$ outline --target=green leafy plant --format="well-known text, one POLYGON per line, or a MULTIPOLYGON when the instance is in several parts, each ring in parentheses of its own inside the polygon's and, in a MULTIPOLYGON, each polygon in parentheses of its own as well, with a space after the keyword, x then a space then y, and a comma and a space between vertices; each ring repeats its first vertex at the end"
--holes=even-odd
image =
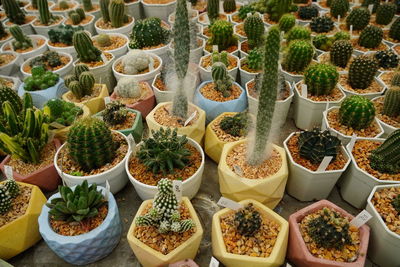
POLYGON ((355 58, 350 65, 348 77, 348 82, 350 86, 354 89, 365 89, 369 87, 373 81, 379 66, 377 61, 373 57, 366 55, 362 55, 355 58))
POLYGON ((95 62, 102 61, 101 55, 102 53, 99 49, 94 46, 92 41, 88 34, 86 32, 82 31, 78 31, 74 33, 73 38, 73 44, 76 51, 78 55, 79 61, 83 63, 95 62))
POLYGON ((39 66, 36 66, 31 69, 32 76, 25 78, 24 83, 24 90, 29 91, 34 91, 43 90, 51 87, 55 85, 56 85, 59 80, 59 75, 50 71, 46 71, 43 67, 39 66))
POLYGON ((357 95, 353 95, 346 98, 342 103, 339 110, 339 119, 341 124, 352 128, 356 130, 361 130, 367 128, 371 124, 375 117, 375 109, 373 103, 368 99, 362 96, 357 95))
POLYGON ((69 75, 65 76, 64 81, 65 84, 74 95, 76 98, 80 99, 85 96, 89 96, 93 93, 93 89, 95 84, 95 79, 92 73, 90 71, 89 73, 89 68, 84 64, 77 64, 74 68, 74 74, 69 75))
POLYGON ((14 39, 12 42, 12 46, 14 51, 19 49, 24 50, 33 47, 33 44, 31 39, 22 32, 21 28, 17 25, 14 25, 10 27, 9 30, 14 39))
POLYGON ((230 22, 222 20, 217 20, 211 25, 210 29, 212 37, 206 42, 210 45, 217 45, 219 51, 222 51, 234 45, 237 45, 238 40, 237 38, 233 33, 233 26, 230 22))
POLYGON ((11 22, 18 25, 21 25, 25 23, 25 14, 24 12, 18 4, 16 0, 2 0, 2 6, 4 9, 7 16, 10 21, 11 22))
POLYGON ((134 25, 130 36, 130 40, 129 47, 132 49, 142 49, 148 47, 157 46, 161 44, 167 44, 170 39, 171 32, 163 27, 162 27, 160 18, 152 18, 147 18, 143 20, 136 21, 134 25))
POLYGON ((390 134, 384 142, 377 148, 371 152, 369 159, 371 168, 382 173, 388 173, 393 174, 400 173, 400 155, 399 151, 400 139, 400 130, 398 129, 390 134))
POLYGON ((214 89, 222 94, 223 97, 228 97, 231 95, 231 91, 233 82, 233 78, 228 74, 226 66, 221 62, 217 62, 212 65, 212 69, 211 72, 214 85, 214 89))
POLYGON ((330 53, 330 61, 333 65, 344 68, 346 67, 352 55, 353 49, 351 42, 347 40, 339 40, 334 42, 331 48, 330 53))
POLYGON ((307 6, 301 6, 299 9, 298 14, 300 18, 300 19, 305 20, 310 20, 314 17, 317 17, 319 14, 318 8, 314 5, 309 5, 307 6))
POLYGON ((372 25, 369 25, 363 29, 360 35, 358 40, 358 44, 363 47, 371 49, 377 48, 381 43, 383 38, 383 31, 380 27, 372 25))
POLYGON ((84 30, 82 26, 73 27, 70 25, 59 25, 57 28, 48 30, 49 38, 50 42, 54 44, 61 43, 70 46, 73 44, 73 36, 75 32, 84 30))
POLYGON ((354 26, 353 27, 353 30, 362 30, 369 24, 370 18, 370 13, 368 9, 366 8, 360 7, 362 8, 353 8, 349 15, 346 17, 346 21, 347 29, 350 29, 350 25, 354 26))
POLYGON ((332 19, 330 17, 326 16, 322 16, 320 17, 313 17, 310 23, 310 27, 313 32, 320 33, 326 33, 331 31, 334 27, 334 23, 332 19))
POLYGON ((65 126, 69 126, 73 124, 73 123, 79 116, 83 114, 83 110, 79 107, 70 102, 65 101, 60 99, 52 99, 47 102, 43 108, 43 113, 48 116, 47 122, 50 123, 55 122, 65 126))
POLYGON ((308 92, 315 96, 322 95, 329 95, 336 86, 339 79, 339 74, 335 67, 329 64, 318 63, 310 66, 306 70, 304 74, 304 81, 307 86, 308 92))
POLYGON ((241 209, 236 212, 234 218, 234 224, 236 228, 240 235, 248 236, 250 237, 254 236, 256 232, 260 229, 262 221, 260 213, 255 209, 252 203, 250 203, 241 209))
POLYGON ((287 50, 284 55, 284 59, 282 65, 283 69, 290 72, 300 72, 304 71, 306 67, 310 64, 314 53, 313 47, 310 42, 303 40, 295 40, 290 43, 287 50))
POLYGON ((247 111, 243 112, 241 112, 236 114, 232 116, 225 116, 221 121, 219 125, 222 130, 227 133, 233 136, 239 137, 240 136, 244 136, 248 133, 250 121, 249 115, 247 111))
POLYGON ((112 126, 124 123, 127 119, 128 117, 128 113, 129 113, 124 104, 121 103, 117 101, 114 101, 107 104, 102 114, 103 121, 109 126, 112 126))

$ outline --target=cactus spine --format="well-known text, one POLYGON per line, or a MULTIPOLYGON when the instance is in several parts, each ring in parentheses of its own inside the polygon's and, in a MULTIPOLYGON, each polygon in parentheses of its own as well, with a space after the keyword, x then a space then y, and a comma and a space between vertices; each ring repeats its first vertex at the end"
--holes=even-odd
POLYGON ((83 31, 79 31, 74 33, 73 38, 73 44, 76 51, 78 55, 79 60, 84 63, 102 61, 101 56, 102 52, 97 48, 93 45, 93 43, 91 39, 87 34, 87 33, 83 31))
POLYGON ((99 0, 100 7, 102 16, 104 23, 106 23, 110 22, 110 18, 109 9, 110 0, 99 0))
POLYGON ((285 55, 283 65, 284 70, 291 72, 300 72, 304 70, 310 63, 312 59, 314 52, 313 48, 310 42, 303 40, 297 40, 290 43, 287 53, 285 55))
POLYGON ((347 40, 339 40, 334 42, 331 48, 330 53, 330 61, 333 65, 338 66, 344 68, 346 67, 352 55, 353 49, 351 42, 347 40))
POLYGON ((123 0, 111 0, 109 7, 109 14, 111 22, 111 26, 115 28, 119 28, 123 26, 124 22, 124 14, 125 4, 123 0))
POLYGON ((356 130, 361 130, 367 128, 371 124, 375 117, 375 109, 373 103, 368 99, 362 96, 357 95, 353 95, 346 98, 342 103, 339 110, 339 119, 341 124, 352 128, 356 130))
POLYGON ((269 29, 265 44, 263 78, 259 98, 259 102, 257 114, 255 136, 253 147, 250 150, 250 154, 248 158, 248 163, 254 166, 262 163, 265 159, 265 152, 272 123, 272 119, 275 108, 275 102, 277 98, 278 76, 278 66, 280 46, 280 31, 275 25, 269 29))
POLYGON ((373 81, 376 73, 378 69, 378 65, 377 61, 373 58, 366 55, 361 55, 354 59, 349 68, 348 81, 350 85, 353 89, 365 89, 369 87, 373 81))
POLYGON ((369 158, 371 167, 376 170, 382 173, 391 173, 395 174, 400 172, 400 155, 399 151, 400 147, 399 148, 400 140, 400 130, 398 129, 390 134, 384 142, 376 149, 372 151, 369 158))
POLYGON ((25 23, 25 14, 21 9, 19 6, 19 5, 16 0, 3 0, 2 3, 6 14, 10 21, 11 22, 18 25, 21 25, 25 23))
POLYGON ((392 20, 397 10, 397 6, 393 3, 383 3, 377 8, 376 15, 376 23, 382 25, 388 25, 392 20))
POLYGON ((371 49, 377 48, 381 43, 383 36, 383 31, 382 29, 378 27, 373 25, 369 25, 360 34, 358 42, 360 46, 371 49))
POLYGON ((246 18, 244 22, 244 30, 247 36, 248 42, 250 48, 256 47, 262 44, 263 40, 262 35, 263 35, 265 30, 264 25, 264 24, 258 13, 256 13, 246 18))
POLYGON ((90 0, 82 0, 84 10, 87 12, 92 11, 94 8, 92 4, 92 1, 90 0))
POLYGON ((320 63, 311 66, 305 71, 304 76, 305 83, 308 87, 308 91, 313 95, 329 95, 336 85, 339 79, 339 74, 334 66, 327 64, 320 63))
POLYGON ((349 15, 347 16, 346 21, 347 28, 350 29, 350 25, 354 26, 353 27, 353 30, 362 30, 369 24, 370 18, 370 13, 368 9, 364 8, 360 7, 362 8, 353 8, 349 15))
POLYGON ((386 92, 384 100, 383 112, 382 113, 390 117, 395 117, 399 115, 400 115, 400 87, 398 86, 393 86, 386 92))
POLYGON ((219 18, 219 0, 207 0, 207 14, 211 24, 219 18))
POLYGON ((231 88, 233 81, 232 77, 228 74, 226 66, 221 62, 217 62, 212 65, 212 70, 211 70, 213 82, 214 82, 214 86, 215 90, 221 93, 223 97, 229 97, 231 92, 231 88))

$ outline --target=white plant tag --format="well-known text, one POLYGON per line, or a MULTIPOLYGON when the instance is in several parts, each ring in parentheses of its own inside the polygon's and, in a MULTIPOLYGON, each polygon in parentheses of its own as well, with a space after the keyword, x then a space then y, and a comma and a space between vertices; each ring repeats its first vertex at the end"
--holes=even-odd
POLYGON ((108 96, 106 97, 104 97, 104 99, 105 105, 109 104, 111 101, 110 97, 108 96))
POLYGON ((243 208, 242 204, 239 203, 227 198, 223 197, 221 197, 218 202, 217 204, 224 207, 234 210, 237 210, 243 208))
POLYGON ((325 156, 319 166, 317 170, 317 172, 321 172, 325 171, 328 166, 333 158, 333 156, 325 156))
POLYGON ((371 4, 369 5, 368 6, 369 11, 372 15, 373 5, 373 4, 371 4))
POLYGON ((349 151, 347 152, 352 153, 353 148, 356 141, 356 139, 357 135, 354 133, 351 138, 350 142, 349 143, 349 147, 348 145, 349 151))
POLYGON ((190 122, 191 121, 195 118, 197 114, 197 110, 195 110, 187 119, 184 123, 184 127, 186 127, 190 122))
POLYGON ((209 267, 219 267, 219 262, 216 258, 212 257, 211 258, 210 262, 209 267))
POLYGON ((372 218, 372 216, 369 212, 364 209, 364 210, 359 213, 355 218, 350 221, 350 224, 358 228, 359 228, 367 222, 372 218))
POLYGON ((54 121, 55 122, 50 123, 49 126, 50 126, 57 129, 65 128, 66 126, 54 121))
POLYGON ((323 131, 327 130, 327 127, 325 122, 323 121, 321 125, 321 131, 323 131))
POLYGON ((180 180, 173 180, 173 189, 178 202, 179 203, 181 202, 182 196, 182 181, 180 180))
POLYGON ((243 176, 243 172, 240 166, 235 164, 236 165, 233 165, 234 170, 236 174, 242 177, 243 176))
POLYGON ((340 26, 340 21, 341 17, 339 14, 337 18, 338 19, 338 23, 340 26))
POLYGON ((13 170, 11 166, 7 165, 4 165, 4 171, 7 179, 14 180, 13 174, 13 170))
POLYGON ((134 139, 134 138, 131 133, 130 133, 127 138, 128 139, 129 147, 130 145, 130 149, 135 155, 136 149, 136 143, 134 139))
POLYGON ((349 29, 350 37, 352 37, 353 33, 352 35, 353 29, 353 25, 350 25, 350 31, 349 29))
POLYGON ((302 97, 307 98, 308 93, 307 86, 306 84, 301 84, 301 93, 302 97))
POLYGON ((105 196, 105 200, 108 201, 109 199, 110 189, 110 185, 107 179, 106 181, 106 185, 105 189, 106 187, 105 196))
POLYGON ((214 52, 218 52, 219 50, 218 49, 218 45, 213 45, 212 48, 213 53, 214 52))

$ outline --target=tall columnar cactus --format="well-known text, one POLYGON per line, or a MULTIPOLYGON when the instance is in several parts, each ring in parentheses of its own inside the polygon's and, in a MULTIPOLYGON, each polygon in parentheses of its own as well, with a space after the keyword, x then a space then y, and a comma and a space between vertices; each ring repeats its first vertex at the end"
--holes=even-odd
POLYGON ((350 29, 350 25, 354 26, 353 27, 353 30, 362 30, 369 24, 370 18, 370 13, 368 9, 366 8, 361 7, 359 8, 353 8, 349 15, 346 18, 346 24, 348 29, 350 29))
POLYGON ((244 30, 246 34, 250 48, 256 47, 262 45, 263 41, 263 35, 265 31, 263 20, 260 17, 258 13, 251 15, 245 19, 244 24, 244 30))
POLYGON ((10 27, 9 30, 11 34, 15 40, 12 41, 12 45, 14 50, 21 49, 23 50, 28 48, 33 47, 32 40, 22 32, 21 28, 18 25, 14 25, 10 27))
POLYGON ((110 22, 110 18, 109 9, 110 0, 99 0, 100 8, 102 16, 103 21, 106 23, 110 22))
POLYGON ((220 5, 219 4, 219 0, 207 0, 207 14, 211 24, 219 18, 219 9, 220 5))
POLYGON ((287 51, 284 56, 284 60, 282 65, 285 70, 291 72, 301 72, 305 70, 305 69, 310 63, 312 59, 314 52, 313 46, 310 42, 303 40, 295 40, 290 43, 287 51))
POLYGON ((260 90, 258 110, 257 112, 255 136, 253 146, 250 150, 250 154, 248 158, 248 163, 252 165, 259 165, 265 160, 266 156, 265 152, 271 128, 273 115, 275 108, 275 102, 277 98, 278 76, 278 68, 280 45, 281 38, 279 28, 275 26, 270 28, 265 42, 263 78, 260 90))
MULTIPOLYGON (((6 87, 0 87, 0 106, 2 106, 4 102, 8 101, 16 112, 19 113, 23 110, 23 104, 21 99, 15 91, 10 88, 6 87)), ((3 115, 3 110, 0 110, 0 115, 3 115)))
POLYGON ((166 44, 169 42, 171 33, 170 31, 162 27, 161 21, 159 18, 151 17, 152 18, 147 18, 143 20, 136 21, 133 27, 132 32, 130 36, 131 39, 129 44, 129 48, 134 49, 141 49, 146 47, 157 46, 161 44, 166 44))
POLYGON ((84 118, 77 121, 72 125, 68 134, 67 143, 69 154, 73 161, 80 166, 83 170, 88 171, 101 167, 108 163, 112 162, 115 156, 115 152, 117 148, 117 144, 114 141, 111 132, 103 121, 97 118, 91 117, 84 118))
POLYGON ((352 128, 356 130, 361 130, 367 128, 371 124, 375 117, 375 109, 373 103, 368 99, 362 96, 357 95, 353 95, 346 98, 342 103, 339 110, 339 119, 341 124, 352 128))
POLYGON ((74 33, 73 38, 73 44, 76 51, 78 55, 79 60, 84 63, 102 61, 101 56, 102 52, 97 48, 93 45, 93 43, 91 39, 86 32, 82 31, 79 31, 74 33))
POLYGON ((211 72, 215 90, 219 92, 224 96, 222 97, 229 97, 231 93, 231 88, 233 81, 232 77, 228 74, 227 69, 227 67, 221 62, 217 62, 212 65, 212 70, 211 72))
POLYGON ((231 13, 235 11, 236 9, 236 1, 234 0, 224 0, 223 3, 223 8, 224 12, 229 13, 231 13))
POLYGON ((397 41, 400 41, 400 17, 393 22, 389 30, 389 37, 397 41))
POLYGON ((376 73, 378 69, 378 64, 376 60, 372 57, 365 55, 361 55, 354 59, 354 60, 350 65, 348 77, 348 82, 353 89, 365 89, 369 87, 373 81, 376 73))
POLYGON ((341 18, 344 18, 349 9, 349 1, 347 0, 334 0, 331 2, 330 11, 330 15, 335 18, 339 18, 338 17, 340 14, 341 18))
POLYGON ((21 25, 25 23, 25 14, 21 9, 19 5, 16 0, 3 0, 2 3, 6 14, 10 21, 11 22, 18 25, 21 25))
POLYGON ((400 130, 396 130, 390 134, 384 142, 376 149, 372 151, 369 158, 370 162, 370 166, 374 169, 382 173, 388 173, 393 174, 400 173, 400 155, 399 151, 400 147, 400 130))
POLYGON ((395 14, 396 14, 397 8, 396 4, 392 3, 383 3, 377 8, 376 15, 376 23, 382 25, 388 25, 392 20, 395 14))
POLYGON ((400 115, 400 87, 398 86, 392 86, 385 94, 383 110, 382 113, 390 117, 395 117, 399 115, 400 115))
POLYGON ((371 49, 377 48, 381 43, 383 38, 383 30, 379 27, 372 25, 370 25, 363 29, 360 35, 358 42, 360 46, 371 49))
POLYGON ((271 20, 275 22, 279 22, 280 19, 284 14, 292 12, 297 11, 297 6, 292 3, 292 0, 271 0, 267 2, 266 7, 266 13, 268 13, 271 20))
POLYGON ((329 95, 335 87, 339 79, 339 74, 335 67, 329 64, 318 63, 307 68, 304 74, 304 80, 309 92, 313 95, 319 96, 320 95, 329 95))
POLYGON ((109 13, 111 22, 111 26, 115 28, 119 28, 123 26, 124 22, 124 15, 125 4, 123 0, 111 0, 109 7, 109 13))
POLYGON ((310 23, 310 27, 313 32, 320 33, 326 33, 330 31, 334 28, 334 23, 332 19, 330 17, 326 16, 322 16, 322 17, 313 17, 310 23))
POLYGON ((90 0, 82 0, 84 10, 87 12, 94 10, 94 8, 92 4, 92 1, 90 0))
POLYGON ((288 33, 286 37, 288 43, 294 40, 310 40, 311 38, 311 31, 307 28, 303 26, 294 26, 288 33))
POLYGON ((225 50, 231 46, 237 44, 237 39, 233 34, 233 26, 230 22, 222 20, 217 20, 212 24, 210 29, 211 31, 212 36, 208 41, 209 44, 218 46, 219 51, 221 51, 225 50))
POLYGON ((284 14, 279 21, 279 27, 281 31, 287 32, 292 28, 295 26, 296 22, 296 17, 292 14, 284 14))
POLYGON ((37 0, 38 5, 39 17, 41 23, 45 25, 47 25, 54 21, 54 16, 50 13, 47 0, 37 0))
POLYGON ((334 65, 339 67, 344 68, 346 67, 352 55, 353 49, 351 42, 347 40, 339 40, 334 42, 331 48, 330 53, 330 62, 334 65))
POLYGON ((80 99, 85 96, 90 95, 92 94, 94 85, 95 83, 95 79, 92 73, 89 72, 89 68, 86 65, 82 64, 77 64, 74 68, 74 74, 65 76, 64 81, 66 86, 69 88, 76 98, 80 99))
POLYGON ((174 54, 175 71, 178 78, 178 87, 174 96, 173 103, 172 114, 181 118, 186 119, 187 115, 188 107, 188 101, 185 92, 184 88, 183 81, 187 73, 189 61, 190 51, 190 44, 189 21, 186 0, 177 0, 176 15, 173 31, 174 54))

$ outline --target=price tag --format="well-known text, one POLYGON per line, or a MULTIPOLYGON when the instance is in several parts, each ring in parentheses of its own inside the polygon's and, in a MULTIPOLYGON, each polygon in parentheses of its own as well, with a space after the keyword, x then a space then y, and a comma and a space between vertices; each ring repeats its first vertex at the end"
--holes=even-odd
POLYGON ((350 25, 350 31, 349 31, 351 38, 353 34, 352 35, 353 29, 353 25, 350 25))
POLYGON ((372 14, 373 6, 373 4, 369 4, 371 5, 368 5, 368 9, 371 14, 372 14))
POLYGON ((243 208, 242 204, 236 202, 227 198, 223 197, 221 197, 218 202, 217 204, 224 207, 234 210, 237 210, 243 208))
POLYGON ((372 216, 369 212, 364 209, 364 210, 357 215, 354 219, 350 221, 350 224, 358 228, 359 228, 367 222, 372 218, 372 216))
POLYGON ((307 90, 307 85, 305 84, 301 84, 301 93, 302 97, 307 98, 308 91, 307 90))
POLYGON ((213 53, 214 52, 218 52, 219 50, 218 49, 218 45, 213 45, 212 48, 213 53))
POLYGON ((7 165, 4 165, 4 171, 7 179, 14 180, 13 174, 13 170, 11 166, 7 165))
POLYGON ((212 256, 210 262, 209 267, 219 267, 219 261, 213 257, 212 256))
POLYGON ((106 105, 110 103, 111 101, 110 97, 108 96, 106 97, 104 97, 104 101, 106 105))
POLYGON ((243 172, 240 166, 235 164, 236 165, 233 165, 234 170, 236 174, 242 177, 243 177, 243 172))
POLYGON ((182 196, 182 181, 180 180, 173 180, 173 189, 176 197, 178 201, 178 203, 181 202, 182 196))
POLYGON ((319 166, 317 170, 317 172, 321 172, 325 171, 328 166, 333 158, 333 156, 325 156, 319 166))
POLYGON ((61 124, 57 122, 53 122, 48 125, 50 126, 57 129, 65 128, 66 126, 61 124))
POLYGON ((189 122, 193 120, 197 114, 197 110, 195 110, 184 123, 184 127, 186 127, 189 123, 189 122))
POLYGON ((351 153, 353 149, 354 145, 355 144, 357 135, 354 133, 352 136, 350 141, 349 144, 348 149, 349 147, 349 153, 351 153))
POLYGON ((105 200, 108 201, 109 199, 110 189, 110 185, 107 179, 106 181, 106 185, 105 189, 106 187, 105 196, 105 200))

